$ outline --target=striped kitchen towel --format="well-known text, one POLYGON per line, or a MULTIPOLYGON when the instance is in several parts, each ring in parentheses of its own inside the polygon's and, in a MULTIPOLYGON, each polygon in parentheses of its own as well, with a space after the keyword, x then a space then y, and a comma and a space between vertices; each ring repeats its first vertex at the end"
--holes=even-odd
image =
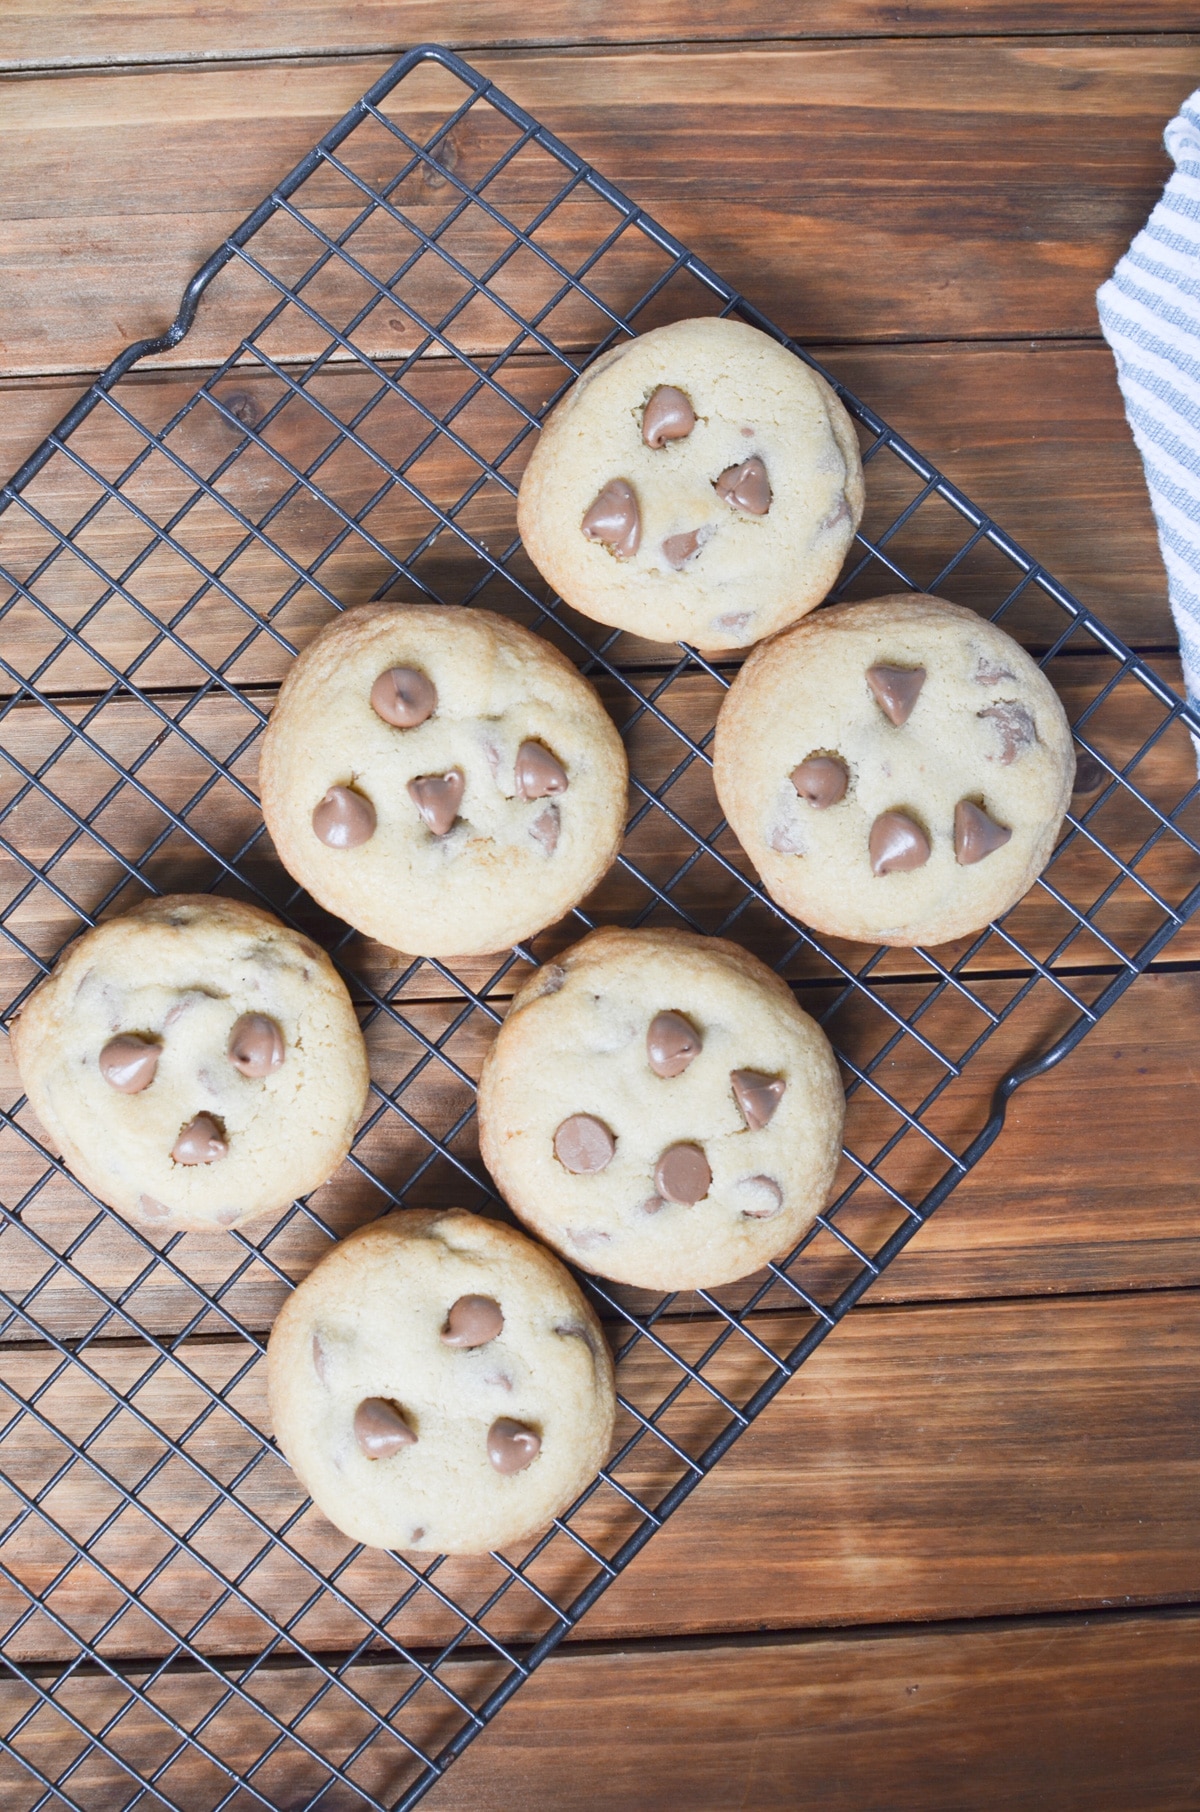
POLYGON ((1177 168, 1148 221, 1097 296, 1100 323, 1115 356, 1118 379, 1134 440, 1142 456, 1181 645, 1186 689, 1192 705, 1200 704, 1200 88, 1189 97, 1165 131, 1165 145, 1177 168))

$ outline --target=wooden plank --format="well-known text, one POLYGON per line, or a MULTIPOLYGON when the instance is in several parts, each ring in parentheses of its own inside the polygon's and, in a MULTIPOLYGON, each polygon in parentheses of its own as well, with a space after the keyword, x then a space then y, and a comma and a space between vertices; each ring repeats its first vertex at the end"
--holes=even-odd
MULTIPOLYGON (((1200 1004, 1200 976, 1189 972, 1144 977, 1066 1062, 1016 1095, 1002 1138, 877 1283, 872 1296, 887 1301, 1153 1288, 1200 1283, 1200 1215, 1194 1183, 1200 1161, 1200 1078, 1191 1059, 1200 1004)), ((82 1278, 53 1267, 52 1254, 74 1249, 96 1212, 71 1181, 52 1175, 16 1132, 0 1132, 7 1204, 41 1187, 0 1240, 7 1290, 19 1300, 42 1280, 29 1306, 38 1324, 63 1339, 80 1338, 96 1326, 105 1303, 82 1279, 110 1298, 123 1297, 137 1323, 169 1337, 201 1314, 204 1331, 227 1333, 229 1324, 197 1292, 218 1296, 238 1325, 265 1332, 286 1292, 282 1273, 298 1280, 337 1237, 386 1210, 387 1198, 365 1173, 347 1164, 312 1199, 316 1216, 253 1225, 249 1237, 269 1260, 249 1263, 241 1240, 190 1234, 171 1249, 172 1270, 153 1264, 116 1217, 102 1216, 73 1262, 82 1278)), ((474 1119, 469 1118, 471 1091, 436 1057, 414 1076, 403 1096, 407 1117, 386 1111, 360 1147, 362 1163, 413 1204, 483 1206, 474 1119), (433 1150, 421 1128, 445 1137, 465 1174, 440 1155, 411 1183, 433 1150)), ((930 1118, 932 1129, 960 1150, 986 1119, 992 1087, 1003 1070, 1061 1033, 1068 1011, 1045 984, 974 1060, 963 1084, 948 1091, 930 1118)), ((457 1011, 446 1004, 414 1003, 403 1008, 408 1027, 377 1018, 367 1031, 374 1077, 382 1087, 394 1087, 423 1060, 415 1031, 432 1041, 445 1033, 457 1011)), ((840 1211, 839 1225, 866 1250, 875 1251, 900 1222, 900 1212, 871 1185, 840 1211)), ((937 1077, 937 1065, 907 1036, 879 1073, 894 1098, 913 1108, 937 1077)), ((798 1262, 797 1279, 826 1302, 855 1274, 856 1263, 824 1233, 798 1262)), ((852 1099, 847 1142, 863 1161, 871 1159, 899 1124, 892 1110, 861 1088, 852 1099)), ((918 1196, 940 1176, 945 1160, 910 1133, 884 1167, 890 1184, 918 1196)), ((447 1041, 447 1057, 475 1076, 492 1033, 477 1013, 447 1041)), ((886 1028, 879 1012, 864 1010, 832 1027, 839 1040, 862 1055, 878 1049, 886 1028)), ((2 1098, 7 1105, 20 1095, 4 1040, 2 1098)), ((946 1000, 926 1028, 955 1046, 946 1000)), ((911 1011, 912 990, 897 983, 882 999, 911 1011)), ((757 1280, 719 1292, 731 1306, 745 1301, 757 1280)), ((982 982, 979 995, 1001 995, 1014 984, 982 982)), ((800 999, 818 1010, 829 996, 801 990, 800 999)), ((964 1007, 958 1037, 975 1026, 978 1015, 964 1007)), ((7 1329, 7 1339, 29 1337, 19 1319, 7 1329)), ((695 1312, 696 1305, 681 1297, 676 1313, 695 1312)))
MULTIPOLYGON (((669 1803, 705 1812, 752 1806, 756 1812, 794 1812, 799 1790, 829 1812, 884 1806, 902 1812, 1126 1812, 1133 1805, 1192 1812, 1198 1749, 1193 1706, 1200 1687, 1200 1617, 1157 1611, 873 1633, 564 1653, 550 1659, 428 1797, 437 1812, 508 1812, 517 1802, 532 1812, 656 1812, 669 1803)), ((300 1727, 307 1742, 340 1765, 372 1730, 367 1713, 336 1687, 321 1698, 300 1727)), ((239 1773, 251 1769, 276 1733, 267 1718, 233 1702, 200 1735, 239 1773)), ((268 1803, 305 1803, 326 1778, 300 1746, 288 1740, 253 1778, 268 1803)), ((193 1729, 224 1691, 225 1678, 182 1669, 153 1684, 151 1697, 167 1716, 193 1729)), ((24 1727, 16 1748, 53 1779, 84 1747, 67 1718, 45 1707, 24 1727)), ((67 1714, 97 1731, 128 1702, 123 1681, 83 1673, 55 1694, 67 1714)), ((116 1726, 119 1753, 147 1772, 167 1758, 176 1739, 153 1711, 135 1703, 116 1726)), ((384 1734, 352 1765, 351 1778, 389 1804, 414 1777, 397 1740, 384 1734)), ((255 1674, 247 1690, 278 1719, 294 1718, 321 1683, 313 1671, 295 1666, 255 1674)), ((413 1675, 395 1664, 367 1660, 345 1675, 354 1693, 381 1712, 402 1696, 413 1675)), ((178 1803, 208 1807, 222 1797, 216 1771, 191 1752, 167 1777, 178 1803)), ((96 1806, 123 1804, 129 1780, 114 1763, 95 1755, 66 1784, 78 1797, 85 1782, 96 1806)), ((449 1735, 453 1717, 428 1690, 405 1711, 405 1730, 424 1741, 449 1735)), ((445 1666, 446 1684, 477 1705, 498 1670, 476 1659, 445 1666)), ((6 1758, 0 1765, 7 1806, 25 1812, 40 1792, 27 1772, 6 1758)), ((11 1680, 0 1687, 6 1729, 35 1704, 31 1688, 11 1680)), ((359 1802, 348 1787, 334 1781, 321 1798, 322 1812, 347 1812, 359 1802)), ((123 1677, 141 1688, 147 1674, 131 1671, 123 1677)))
MULTIPOLYGON (((816 348, 816 354, 1134 646, 1162 646, 1176 639, 1141 465, 1127 428, 1109 351, 1101 345, 1038 343, 1015 346, 816 348)), ((290 403, 263 430, 264 439, 295 466, 306 468, 330 445, 334 431, 321 409, 348 423, 377 389, 365 375, 341 370, 312 385, 319 408, 290 403)), ((0 472, 14 472, 75 399, 75 381, 60 377, 0 386, 0 472)), ((890 551, 919 583, 930 583, 962 542, 962 525, 943 504, 930 502, 917 511, 890 551)), ((206 480, 239 445, 238 431, 209 404, 199 403, 166 439, 179 460, 206 480)), ((82 469, 59 455, 28 488, 29 503, 65 531, 81 519, 100 494, 82 469)), ((145 446, 142 436, 104 403, 76 433, 71 445, 112 483, 145 446)), ((282 493, 287 477, 266 452, 251 446, 218 481, 221 495, 257 523, 282 493)), ((354 534, 318 569, 321 583, 346 605, 369 599, 389 572, 384 555, 354 534)), ((198 377, 145 375, 120 386, 121 407, 153 434, 184 410, 198 377)), ((204 581, 181 560, 160 557, 130 576, 130 590, 154 614, 169 612, 204 581)), ((164 524, 194 493, 181 469, 157 454, 128 486, 132 501, 164 524)), ((247 631, 244 615, 221 592, 210 590, 185 631, 209 657, 221 661, 247 631)), ((306 566, 342 527, 317 507, 293 507, 267 524, 267 533, 306 566)), ((522 427, 515 410, 484 392, 453 423, 485 457, 496 457, 522 427)), ((147 543, 142 522, 111 506, 92 527, 85 545, 109 572, 120 573, 147 543)), ((272 608, 296 578, 279 560, 263 553, 240 557, 225 579, 255 612, 272 608)), ((371 533, 396 557, 408 553, 432 527, 428 512, 399 492, 367 520, 371 533)), ((21 507, 0 516, 0 561, 19 578, 31 574, 52 544, 21 507)), ((890 456, 869 463, 867 532, 879 532, 912 497, 913 483, 890 456)), ((443 436, 420 460, 412 479, 443 504, 458 496, 476 474, 443 436)), ((38 584, 39 596, 72 620, 100 593, 94 576, 68 556, 38 584)), ((1008 592, 1012 568, 979 551, 944 586, 957 599, 993 605, 1008 592)), ((460 596, 476 575, 475 559, 451 533, 440 536, 420 568, 442 595, 460 596)), ((191 557, 213 571, 230 551, 230 523, 202 504, 177 529, 191 557)), ((465 527, 499 551, 515 536, 515 512, 509 495, 491 483, 471 504, 465 527)), ((344 508, 358 509, 384 474, 343 456, 313 473, 344 508)), ((284 393, 276 380, 238 373, 215 388, 249 423, 262 422, 284 393)), ((372 445, 395 460, 412 448, 421 422, 415 410, 387 404, 369 418, 372 445)), ((537 407, 560 381, 546 360, 521 358, 506 365, 502 381, 523 404, 537 407)), ((463 382, 439 360, 410 380, 414 396, 435 414, 448 413, 462 394, 463 382)), ((136 657, 146 638, 132 611, 107 612, 102 650, 121 667, 136 657)), ((286 653, 261 634, 230 671, 242 685, 279 679, 286 653)), ((283 632, 302 643, 331 610, 310 588, 302 586, 280 620, 283 632)), ((7 621, 18 629, 28 671, 54 645, 33 609, 19 604, 7 621)), ((85 657, 66 654, 44 681, 55 690, 85 690, 101 682, 85 657)), ((151 669, 156 683, 191 683, 195 670, 163 649, 151 669)), ((621 659, 661 658, 661 651, 623 639, 621 659)), ((867 572, 858 589, 875 592, 894 583, 885 573, 867 572)), ((528 439, 504 465, 513 481, 525 466, 528 439)), ((1013 629, 1044 638, 1059 631, 1031 620, 1013 629)), ((581 634, 600 633, 579 618, 581 634)))
MULTIPOLYGON (((487 54, 478 65, 788 329, 807 341, 1096 335, 1093 293, 1150 209, 1165 173, 1161 127, 1196 80, 1199 50, 1190 38, 1148 40, 977 40, 643 52, 639 55, 487 54)), ((13 84, 6 105, 6 158, 23 176, 6 190, 2 307, 7 372, 96 369, 129 340, 164 327, 191 272, 386 65, 370 60, 214 71, 202 67, 128 77, 47 77, 13 84)), ((197 362, 218 358, 265 312, 268 288, 243 267, 219 278, 181 354, 197 362)), ((590 275, 608 303, 629 308, 664 261, 628 234, 590 275)), ((605 203, 571 198, 538 236, 575 268, 613 223, 605 203)), ((562 173, 530 146, 488 192, 527 219, 559 189, 562 173)), ((428 132, 463 92, 450 78, 426 69, 389 104, 415 132, 428 132)), ((509 140, 508 129, 476 108, 454 136, 454 170, 468 181, 482 177, 509 140)), ((320 248, 303 226, 277 218, 256 245, 279 273, 297 278, 320 248)), ((362 197, 331 170, 305 189, 304 204, 324 231, 342 232, 362 197)), ((391 268, 414 244, 401 228, 377 214, 355 243, 368 265, 391 268)), ((444 219, 451 185, 413 175, 395 197, 428 229, 444 219)), ((346 152, 363 177, 379 181, 396 171, 395 142, 373 125, 346 152)), ((452 231, 454 250, 476 266, 502 249, 494 226, 477 210, 452 231)), ((359 337, 379 355, 403 349, 412 334, 403 312, 376 306, 359 337)), ((463 340, 478 350, 506 341, 510 326, 499 310, 476 304, 458 323, 463 340)), ((368 297, 359 279, 325 275, 310 293, 343 320, 368 297)), ((296 309, 272 331, 274 352, 300 358, 321 341, 296 309)), ((600 314, 575 305, 555 311, 553 326, 567 344, 594 344, 600 314)), ((448 306, 454 288, 424 259, 404 292, 430 309, 448 306)), ((703 292, 679 278, 641 322, 696 310, 703 292)), ((540 266, 509 265, 507 281, 537 285, 540 266)))
MULTIPOLYGON (((860 1310, 825 1344, 594 1608, 580 1630, 591 1639, 903 1622, 1200 1600, 1200 1434, 1193 1355, 1200 1332, 1200 1298, 1186 1291, 1052 1301, 860 1310)), ((371 1632, 322 1580, 331 1581, 368 1615, 383 1617, 417 1577, 388 1555, 370 1552, 339 1573, 349 1547, 315 1511, 290 1527, 287 1539, 315 1573, 278 1551, 251 1565, 265 1538, 236 1507, 216 1505, 212 1488, 176 1459, 146 1488, 144 1502, 169 1529, 196 1527, 193 1555, 176 1556, 101 1641, 105 1654, 135 1658, 165 1652, 156 1617, 183 1633, 212 1612, 194 1639, 206 1654, 254 1653, 273 1633, 255 1606, 282 1623, 319 1593, 295 1629, 310 1647, 347 1651, 371 1632), (210 1557, 227 1578, 246 1567, 241 1598, 223 1593, 199 1557, 210 1557)), ((119 1592, 84 1561, 54 1585, 71 1549, 35 1515, 0 1550, 6 1568, 80 1634, 98 1631, 121 1606, 119 1592)), ((256 1444, 220 1407, 194 1426, 206 1395, 168 1362, 137 1390, 136 1403, 220 1478, 238 1478, 256 1444)), ((506 1575, 486 1557, 445 1562, 431 1583, 483 1616, 486 1629, 503 1640, 532 1639, 548 1626, 549 1612, 519 1585, 482 1610, 506 1575)), ((179 1356, 255 1425, 266 1423, 262 1364, 229 1385, 251 1354, 243 1344, 187 1342, 179 1356)), ((95 1546, 100 1563, 134 1590, 170 1549, 166 1536, 129 1508, 95 1546)), ((4 1523, 18 1508, 12 1488, 35 1494, 69 1457, 58 1439, 27 1421, 5 1441, 4 1523)), ((81 1540, 121 1505, 113 1489, 78 1462, 46 1499, 46 1513, 81 1540)), ((125 1412, 105 1430, 96 1459, 130 1487, 164 1456, 164 1445, 125 1412)), ((80 1442, 112 1404, 109 1394, 69 1372, 40 1395, 40 1411, 80 1442)), ((302 1501, 292 1474, 273 1455, 237 1484, 237 1501, 277 1528, 302 1501)), ((451 1639, 459 1620, 422 1584, 387 1626, 399 1641, 424 1647, 451 1639)), ((722 1426, 726 1411, 691 1385, 660 1422, 675 1442, 696 1455, 722 1426)), ((621 1366, 622 1391, 645 1415, 680 1376, 676 1365, 643 1341, 621 1366)), ((770 1368, 758 1349, 735 1335, 704 1367, 705 1378, 743 1402, 770 1368)), ((649 1438, 618 1466, 620 1483, 652 1505, 677 1475, 678 1462, 649 1438)), ((581 1552, 560 1535, 531 1567, 530 1580, 565 1603, 590 1575, 581 1552)), ((634 1525, 624 1500, 604 1489, 573 1526, 608 1553, 634 1525)), ((152 1358, 143 1346, 97 1343, 84 1357, 117 1391, 130 1391, 152 1358)), ((14 1658, 35 1661, 71 1653, 70 1639, 40 1613, 5 1642, 14 1658)), ((42 1350, 0 1352, 5 1389, 27 1401, 57 1362, 42 1350)), ((698 1364, 717 1325, 707 1318, 659 1326, 672 1351, 698 1364)), ((760 1342, 784 1352, 798 1335, 798 1317, 761 1316, 753 1324, 760 1342)), ((0 1612, 7 1623, 25 1605, 18 1589, 0 1581, 0 1612)), ((622 1411, 618 1441, 634 1427, 622 1411)))
MULTIPOLYGON (((154 848, 144 872, 159 891, 203 890, 223 879, 222 860, 232 861, 269 902, 285 909, 294 890, 263 831, 256 801, 258 733, 274 694, 258 688, 237 696, 214 690, 208 697, 158 693, 151 704, 123 697, 105 703, 19 704, 5 718, 9 762, 0 766, 0 801, 8 806, 3 833, 19 855, 0 857, 0 882, 13 905, 9 926, 21 941, 0 943, 0 999, 11 1003, 37 976, 29 950, 50 959, 82 926, 68 901, 93 914, 118 890, 118 905, 130 904, 143 890, 128 870, 154 848), (137 786, 122 783, 122 769, 135 772, 137 786)), ((1143 886, 1125 880, 1094 920, 1099 935, 1080 929, 1077 914, 1086 913, 1121 875, 1098 841, 1128 863, 1161 823, 1142 800, 1163 816, 1174 813, 1195 783, 1195 756, 1186 730, 1175 723, 1137 761, 1124 788, 1095 810, 1048 871, 1054 892, 1036 886, 971 960, 971 973, 1012 970, 1022 961, 1010 938, 1039 961, 1111 966, 1117 949, 1132 956, 1167 918, 1159 899, 1176 906, 1200 880, 1200 858, 1175 834, 1165 834, 1137 865, 1143 886)), ((762 903, 748 906, 741 876, 752 872, 730 832, 716 839, 728 868, 707 854, 688 868, 700 837, 713 835, 722 820, 707 763, 693 759, 662 794, 668 812, 652 808, 626 836, 623 856, 586 902, 593 919, 628 922, 668 890, 679 914, 660 904, 657 915, 713 932, 727 930, 799 983, 836 983, 839 974, 821 951, 801 941, 762 903)), ((624 736, 638 786, 658 792, 712 728, 722 689, 709 675, 692 671, 667 685, 662 674, 632 674, 629 690, 604 677, 599 689, 624 736), (641 707, 649 693, 662 717, 641 707)), ((1140 680, 1126 679, 1085 720, 1084 733, 1116 768, 1131 763, 1162 721, 1162 709, 1140 680)), ((1053 662, 1051 676, 1073 721, 1085 711, 1116 671, 1111 660, 1071 656, 1053 662)), ((342 956, 379 990, 391 989, 408 960, 358 938, 342 956)), ((406 999, 451 997, 455 989, 441 971, 422 966, 404 986, 406 999)), ((925 958, 900 949, 882 957, 877 974, 932 980, 925 958)), ((486 987, 503 958, 489 955, 451 965, 469 987, 486 987)), ((542 960, 580 935, 580 921, 569 917, 537 941, 542 960)), ((872 953, 870 947, 832 939, 825 944, 839 962, 857 971, 872 953)), ((1177 931, 1169 955, 1176 962, 1197 953, 1199 932, 1190 924, 1177 931)), ((1192 803, 1176 819, 1182 830, 1200 838, 1200 804, 1192 803)), ((955 963, 974 943, 966 938, 940 948, 939 962, 955 963)), ((339 930, 309 907, 314 933, 329 941, 339 930)), ((523 967, 496 983, 501 999, 518 984, 523 967)), ((1159 663, 1168 682, 1179 683, 1174 658, 1159 663)), ((1079 796, 1076 809, 1085 811, 1095 794, 1079 796)))
POLYGON ((751 13, 732 22, 722 0, 648 0, 646 4, 615 0, 601 11, 556 0, 523 17, 482 0, 457 0, 450 7, 427 0, 364 0, 351 10, 324 0, 290 0, 263 13, 249 12, 229 0, 197 9, 186 1, 132 0, 127 4, 58 4, 49 12, 31 0, 12 0, 0 22, 0 70, 202 61, 221 58, 395 54, 427 39, 465 50, 486 46, 610 45, 780 39, 1118 32, 1186 31, 1194 25, 1194 11, 1181 0, 1144 0, 1134 20, 1121 0, 986 0, 920 0, 901 9, 878 0, 856 0, 806 7, 800 16, 783 0, 760 0, 751 13))

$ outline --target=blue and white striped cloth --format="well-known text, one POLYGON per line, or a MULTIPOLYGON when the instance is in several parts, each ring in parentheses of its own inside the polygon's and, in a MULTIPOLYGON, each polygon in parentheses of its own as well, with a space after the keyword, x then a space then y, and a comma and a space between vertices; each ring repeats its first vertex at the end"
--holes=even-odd
POLYGON ((1177 168, 1148 221, 1097 296, 1100 323, 1116 359, 1117 375, 1133 437, 1142 456, 1180 642, 1187 693, 1192 704, 1200 704, 1200 88, 1190 96, 1165 131, 1165 145, 1177 168))

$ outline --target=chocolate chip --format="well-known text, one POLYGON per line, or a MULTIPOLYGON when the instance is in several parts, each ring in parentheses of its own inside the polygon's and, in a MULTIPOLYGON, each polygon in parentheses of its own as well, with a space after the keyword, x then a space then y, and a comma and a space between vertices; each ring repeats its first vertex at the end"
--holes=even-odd
POLYGON ((138 1201, 138 1211, 141 1218, 149 1222, 163 1222, 169 1219, 171 1215, 171 1210, 159 1201, 144 1194, 140 1194, 138 1201))
POLYGON ((174 1161, 185 1166, 206 1165, 223 1159, 227 1154, 228 1148, 219 1125, 215 1119, 206 1113, 200 1113, 182 1129, 171 1152, 174 1161))
POLYGON ((732 507, 753 515, 763 516, 768 513, 772 500, 772 493, 765 464, 759 456, 753 456, 740 464, 727 468, 718 476, 714 487, 718 495, 732 507))
POLYGON ((702 1040, 692 1023, 683 1015, 674 1011, 664 1011, 655 1016, 648 1029, 646 1043, 648 1060, 653 1071, 660 1077, 671 1078, 683 1073, 691 1064, 702 1048, 702 1040))
POLYGON ((158 1043, 135 1034, 121 1034, 107 1041, 99 1054, 98 1065, 103 1078, 113 1089, 126 1094, 137 1094, 148 1088, 154 1080, 162 1048, 158 1043))
POLYGON ((279 1067, 284 1059, 284 1040, 279 1026, 267 1016, 249 1012, 239 1017, 232 1029, 227 1046, 227 1055, 230 1062, 243 1076, 252 1079, 261 1079, 279 1067))
POLYGON ((394 727, 407 728, 417 727, 433 714, 438 702, 436 688, 424 672, 414 667, 398 666, 386 670, 377 677, 371 689, 370 704, 379 717, 394 727))
POLYGON ((840 802, 846 794, 849 776, 846 764, 836 757, 816 755, 807 758, 791 771, 790 780, 797 794, 814 809, 822 810, 840 802))
POLYGON ((536 1431, 527 1425, 509 1418, 498 1418, 491 1426, 487 1440, 488 1457, 493 1467, 503 1475, 510 1475, 525 1470, 540 1453, 541 1440, 536 1431))
POLYGON ((603 1170, 611 1161, 615 1151, 615 1138, 607 1126, 594 1116, 580 1113, 570 1116, 559 1125, 554 1135, 554 1150, 559 1161, 571 1174, 594 1174, 603 1170))
POLYGON ((770 1122, 786 1091, 785 1079, 749 1069, 737 1069, 730 1072, 730 1081, 736 1102, 749 1130, 761 1130, 770 1122))
POLYGON ((537 741, 527 740, 519 746, 514 773, 517 796, 522 800, 529 801, 565 792, 568 787, 568 777, 562 765, 550 751, 537 741))
POLYGON ((872 826, 869 839, 869 852, 872 871, 877 876, 914 870, 927 862, 931 852, 929 840, 922 828, 906 814, 890 810, 878 816, 872 826))
POLYGON ((504 1318, 498 1302, 487 1296, 470 1294, 458 1298, 450 1308, 446 1322, 441 1331, 441 1339, 446 1345, 463 1349, 473 1349, 487 1344, 499 1335, 504 1325, 504 1318))
POLYGON ((547 856, 552 856, 557 848, 561 827, 561 819, 558 805, 552 802, 539 815, 530 827, 529 834, 541 847, 547 856))
POLYGON ((651 395, 644 410, 642 424, 642 438, 646 445, 657 450, 668 442, 688 437, 695 426, 696 418, 689 400, 682 391, 672 386, 660 386, 651 395))
POLYGON ((399 1407, 391 1400, 380 1398, 369 1398, 360 1403, 354 1414, 353 1429, 357 1444, 366 1457, 372 1460, 390 1457, 403 1448, 415 1444, 418 1438, 404 1418, 399 1407))
POLYGON ((986 812, 970 800, 960 800, 955 808, 954 823, 954 838, 956 861, 961 865, 974 865, 1008 843, 1012 835, 1011 829, 996 822, 986 812))
POLYGON ((765 1198, 765 1205, 755 1208, 745 1208, 740 1211, 743 1219, 763 1220, 772 1218, 779 1213, 783 1205, 783 1191, 777 1180, 764 1174, 759 1174, 754 1176, 741 1179, 738 1187, 755 1190, 760 1199, 765 1198))
POLYGON ((867 670, 866 677, 871 693, 894 726, 901 727, 906 723, 914 708, 926 679, 926 670, 922 667, 907 669, 885 664, 876 664, 867 670))
POLYGON ((669 565, 675 570, 681 570, 700 550, 710 537, 709 525, 703 525, 697 529, 666 538, 662 544, 662 552, 669 565))
POLYGON ((435 836, 446 835, 454 824, 464 793, 464 778, 460 770, 452 769, 444 774, 418 777, 408 783, 407 791, 423 821, 435 836))
POLYGON ((654 1184, 657 1191, 665 1200, 679 1204, 692 1205, 705 1197, 712 1182, 711 1170, 703 1150, 694 1143, 679 1143, 668 1148, 660 1158, 654 1172, 654 1184))
POLYGON ((314 1371, 323 1385, 328 1385, 327 1353, 318 1333, 314 1332, 311 1341, 311 1354, 314 1371))
POLYGON ((995 701, 975 714, 982 720, 992 721, 1000 737, 1000 750, 999 759, 1002 765, 1010 765, 1024 753, 1038 738, 1035 719, 1025 704, 1016 699, 995 701))
POLYGON ((376 813, 370 800, 352 788, 339 785, 329 789, 315 808, 312 817, 313 830, 319 839, 330 848, 349 849, 360 846, 372 837, 376 828, 376 813))
POLYGON ((610 481, 598 495, 583 517, 581 525, 582 531, 589 540, 597 541, 608 547, 619 558, 632 558, 640 545, 641 522, 636 495, 626 480, 618 478, 610 481))

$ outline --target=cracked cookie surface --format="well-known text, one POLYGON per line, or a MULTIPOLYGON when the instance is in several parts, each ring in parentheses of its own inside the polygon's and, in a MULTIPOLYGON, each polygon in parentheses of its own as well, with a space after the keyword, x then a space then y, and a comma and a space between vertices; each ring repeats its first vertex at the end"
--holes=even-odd
POLYGON ((615 1415, 613 1367, 599 1322, 568 1272, 549 1253, 504 1224, 456 1210, 395 1212, 356 1231, 327 1254, 284 1304, 271 1331, 267 1358, 269 1399, 276 1438, 289 1463, 320 1509, 346 1536, 372 1546, 461 1555, 510 1546, 535 1535, 574 1500, 609 1456, 615 1415))
POLYGON ((747 661, 722 704, 716 732, 713 773, 722 809, 772 897, 803 922, 826 934, 888 945, 938 944, 978 930, 1013 906, 1030 889, 1052 854, 1075 777, 1073 744, 1065 713, 1049 681, 1019 643, 974 612, 928 595, 901 594, 826 610, 759 647, 747 661))
POLYGON ((427 605, 357 606, 322 631, 289 671, 264 739, 260 778, 264 816, 282 862, 320 904, 360 931, 405 954, 450 957, 499 951, 556 921, 593 888, 616 856, 626 821, 627 767, 622 741, 593 688, 558 651, 532 633, 488 611, 427 605))
POLYGON ((709 651, 747 646, 803 616, 828 594, 863 513, 864 490, 857 438, 849 416, 827 382, 771 338, 741 322, 705 317, 653 330, 599 357, 547 418, 519 488, 518 524, 530 558, 566 602, 595 620, 659 641, 685 640, 709 651))
POLYGON ((16 1062, 32 1107, 78 1178, 112 1208, 151 1231, 227 1229, 286 1205, 325 1182, 346 1155, 364 1105, 369 1081, 364 1043, 347 990, 323 950, 260 909, 206 894, 155 899, 84 934, 71 945, 26 1005, 11 1034, 16 1062))
POLYGON ((484 1160, 519 1219, 572 1262, 613 1280, 660 1290, 709 1287, 747 1275, 792 1248, 825 1205, 839 1154, 845 1102, 835 1057, 823 1031, 799 1008, 785 982, 734 943, 672 931, 611 930, 597 930, 536 974, 517 995, 483 1067, 479 1092, 480 1145, 484 1160))

